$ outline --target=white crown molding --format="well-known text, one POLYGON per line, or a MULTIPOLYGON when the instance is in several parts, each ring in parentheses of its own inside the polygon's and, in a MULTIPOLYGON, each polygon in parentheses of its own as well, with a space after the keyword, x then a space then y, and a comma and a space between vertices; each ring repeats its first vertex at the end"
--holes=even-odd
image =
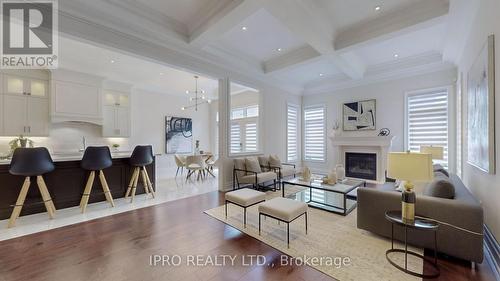
MULTIPOLYGON (((304 89, 303 95, 312 95, 330 93, 334 91, 362 86, 365 85, 395 80, 408 77, 443 71, 449 71, 454 74, 449 77, 456 77, 456 66, 450 63, 443 62, 440 54, 432 52, 408 58, 400 61, 373 66, 368 68, 365 77, 359 80, 354 80, 337 75, 334 77, 328 77, 320 82, 312 83, 308 83, 304 89)), ((450 78, 450 84, 452 80, 457 78, 450 78)))
POLYGON ((268 60, 262 63, 263 67, 265 73, 272 73, 285 70, 293 66, 298 66, 320 57, 322 55, 309 45, 306 45, 296 49, 288 52, 282 55, 268 60))

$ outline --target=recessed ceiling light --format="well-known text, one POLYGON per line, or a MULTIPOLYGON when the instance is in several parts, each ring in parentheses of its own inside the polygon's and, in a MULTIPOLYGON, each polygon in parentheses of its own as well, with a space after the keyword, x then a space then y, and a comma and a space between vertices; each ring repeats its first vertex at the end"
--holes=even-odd
POLYGON ((185 108, 186 107, 181 107, 181 111, 182 109, 184 112, 185 108))
POLYGON ((394 58, 398 58, 400 56, 398 54, 394 54, 394 58))
POLYGON ((375 11, 380 11, 381 10, 381 6, 377 6, 373 9, 375 9, 375 11))
POLYGON ((246 25, 245 27, 244 25, 241 29, 244 31, 248 30, 247 29, 246 25))
POLYGON ((321 77, 325 74, 322 73, 320 73, 319 76, 321 77))
POLYGON ((115 60, 114 60, 109 61, 113 64, 114 62, 115 64, 115 60))
POLYGON ((282 48, 277 48, 276 50, 279 52, 283 51, 282 50, 282 48))
POLYGON ((158 73, 161 75, 164 75, 164 73, 162 72, 158 73))
POLYGON ((189 90, 186 90, 185 93, 188 94, 189 94, 189 90))

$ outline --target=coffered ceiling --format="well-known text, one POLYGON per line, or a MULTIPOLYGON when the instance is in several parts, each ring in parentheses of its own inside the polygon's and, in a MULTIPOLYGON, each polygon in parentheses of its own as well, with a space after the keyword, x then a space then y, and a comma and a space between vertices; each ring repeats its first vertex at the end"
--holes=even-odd
MULTIPOLYGON (((121 35, 125 34, 141 40, 141 44, 150 43, 178 53, 170 63, 192 68, 202 66, 194 71, 207 71, 209 75, 234 74, 243 79, 259 82, 300 94, 306 94, 335 89, 337 85, 348 86, 383 78, 402 76, 454 67, 447 53, 459 54, 460 42, 449 43, 461 38, 447 36, 459 20, 454 11, 461 11, 462 20, 467 1, 461 0, 292 0, 160 0, 67 0, 59 3, 63 17, 70 17, 91 22, 121 35)), ((64 32, 72 33, 71 27, 60 26, 64 32)), ((105 40, 96 38, 101 43, 113 45, 105 40)), ((138 50, 147 56, 147 50, 138 50)), ((168 56, 159 57, 167 62, 168 56)))

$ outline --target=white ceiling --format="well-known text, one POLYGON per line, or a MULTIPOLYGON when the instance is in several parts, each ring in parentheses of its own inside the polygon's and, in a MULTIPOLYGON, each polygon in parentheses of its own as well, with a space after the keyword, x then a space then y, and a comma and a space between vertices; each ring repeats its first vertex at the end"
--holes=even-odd
POLYGON ((344 30, 350 26, 357 24, 364 21, 368 21, 378 17, 381 17, 385 15, 389 12, 410 4, 421 1, 423 0, 383 0, 379 1, 369 0, 311 0, 318 4, 329 16, 328 18, 338 31, 344 30), (376 6, 380 6, 382 8, 378 11, 374 10, 376 6))
MULTIPOLYGON (((429 73, 437 63, 446 64, 443 60, 444 46, 454 45, 445 41, 446 35, 452 27, 449 18, 458 18, 450 13, 450 4, 456 5, 456 0, 274 0, 270 1, 252 0, 100 0, 91 1, 74 0, 71 13, 81 13, 80 17, 91 19, 98 18, 100 24, 155 44, 176 52, 175 64, 197 71, 196 65, 201 65, 203 69, 213 77, 219 77, 221 72, 213 74, 208 65, 221 66, 223 75, 236 73, 245 80, 253 80, 297 93, 304 93, 318 85, 342 77, 343 86, 351 81, 353 85, 366 78, 371 70, 413 74, 415 69, 421 70, 427 66, 429 73), (149 14, 154 21, 129 21, 116 25, 118 19, 139 17, 147 19, 149 14), (158 13, 162 15, 164 21, 158 21, 158 13), (86 9, 78 9, 78 2, 86 9), (104 2, 109 4, 104 12, 104 2), (375 10, 375 6, 380 6, 380 10, 375 10), (86 17, 85 12, 93 14, 86 17)), ((178 75, 162 69, 163 65, 147 66, 130 59, 123 59, 123 66, 120 61, 111 67, 103 65, 101 71, 109 71, 108 75, 135 78, 139 88, 155 88, 161 90, 168 86, 171 92, 185 91, 192 74, 186 74, 184 78, 168 78, 178 75), (129 61, 134 70, 123 70, 129 61), (160 71, 168 73, 167 77, 157 77, 160 71)), ((103 63, 99 60, 75 62, 81 65, 103 63)), ((59 7, 65 10, 65 1, 59 7)), ((138 49, 139 54, 149 50, 138 49)), ((158 58, 169 64, 168 59, 158 58)), ((64 47, 61 43, 61 49, 64 55, 64 47)))
POLYGON ((221 38, 213 44, 220 48, 240 52, 258 61, 264 61, 281 55, 302 46, 306 44, 304 41, 300 40, 267 11, 264 9, 260 9, 256 13, 245 19, 240 23, 232 28, 229 32, 223 34, 221 38), (247 30, 241 30, 244 26, 247 30), (282 51, 277 51, 279 47, 282 51))
POLYGON ((359 48, 355 52, 367 65, 371 66, 386 63, 391 61, 400 60, 410 57, 431 52, 441 53, 443 49, 445 30, 445 23, 435 25, 403 34, 403 35, 359 48), (393 57, 397 54, 397 58, 393 57))

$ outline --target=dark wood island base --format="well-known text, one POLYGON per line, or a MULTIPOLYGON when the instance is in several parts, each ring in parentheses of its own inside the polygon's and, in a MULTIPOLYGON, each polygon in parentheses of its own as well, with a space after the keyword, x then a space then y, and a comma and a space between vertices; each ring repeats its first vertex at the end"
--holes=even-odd
MULTIPOLYGON (((56 208, 60 209, 79 206, 81 199, 89 173, 80 167, 80 161, 55 161, 55 170, 43 176, 56 208)), ((0 164, 0 220, 9 219, 20 191, 24 177, 11 175, 9 172, 9 164, 0 164)), ((112 167, 104 170, 109 187, 113 198, 120 198, 124 197, 134 168, 129 165, 129 158, 114 158, 112 167)), ((41 195, 36 185, 36 179, 32 179, 31 183, 21 215, 25 215, 46 212, 41 195)), ((99 181, 95 181, 90 195, 89 204, 106 200, 99 181)), ((152 164, 146 167, 152 183, 154 191, 156 189, 155 160, 152 164)), ((136 194, 141 194, 146 193, 143 184, 140 180, 137 186, 136 194)))

